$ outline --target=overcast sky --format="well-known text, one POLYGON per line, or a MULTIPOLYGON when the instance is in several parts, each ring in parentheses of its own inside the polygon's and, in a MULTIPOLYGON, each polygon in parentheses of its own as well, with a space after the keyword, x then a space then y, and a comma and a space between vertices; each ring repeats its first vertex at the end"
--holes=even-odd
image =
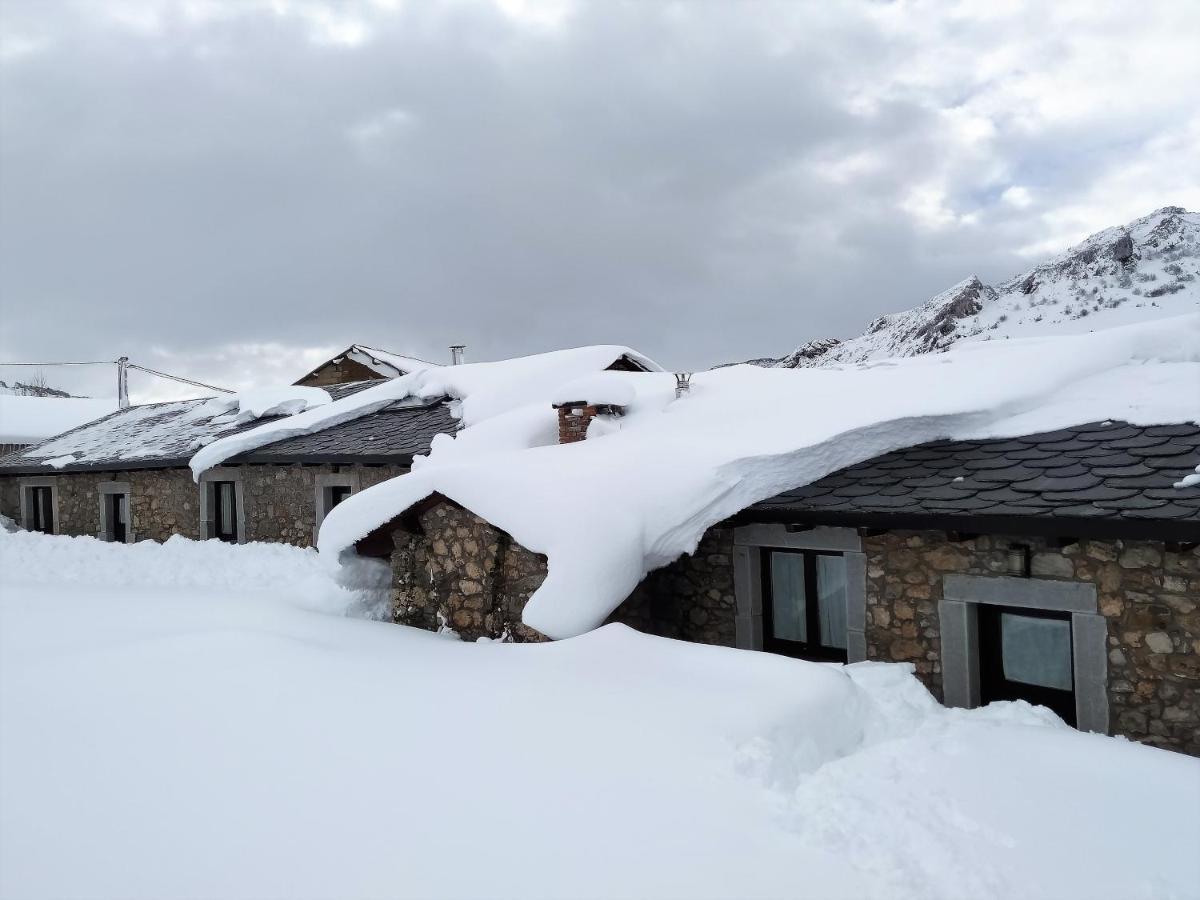
MULTIPOLYGON (((812 337, 856 335, 877 314, 909 307, 974 272, 989 280, 1012 274, 1089 233, 1171 204, 1200 208, 1200 4, 1192 2, 826 3, 481 0, 477 2, 181 0, 177 2, 3 0, 0 45, 0 360, 130 358, 232 387, 299 377, 315 360, 354 341, 441 360, 449 343, 462 341, 475 361, 601 341, 631 344, 676 369, 783 352, 812 337)), ((46 369, 46 378, 79 387, 83 377, 46 369)), ((135 375, 139 397, 163 389, 135 375)), ((107 373, 86 387, 103 394, 112 382, 107 373)))

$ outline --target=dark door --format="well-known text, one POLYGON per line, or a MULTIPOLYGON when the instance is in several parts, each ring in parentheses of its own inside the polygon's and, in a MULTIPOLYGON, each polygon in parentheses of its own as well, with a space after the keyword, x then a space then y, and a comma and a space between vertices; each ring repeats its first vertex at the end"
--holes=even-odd
POLYGON ((212 483, 214 536, 223 541, 234 543, 238 542, 236 497, 235 482, 229 481, 220 481, 212 483))
POLYGON ((30 493, 29 497, 32 510, 30 521, 32 530, 49 534, 53 534, 55 529, 52 490, 49 486, 29 487, 30 493))
POLYGON ((1073 646, 1070 615, 1066 613, 985 605, 979 605, 981 701, 986 703, 996 700, 1022 700, 1050 708, 1071 726, 1077 723, 1073 671, 1073 646))
POLYGON ((845 559, 841 554, 812 551, 764 550, 762 556, 764 650, 814 660, 845 662, 847 645, 846 593, 847 583, 845 559))
POLYGON ((115 493, 108 495, 109 508, 110 538, 113 542, 127 543, 128 528, 127 499, 125 494, 115 493))

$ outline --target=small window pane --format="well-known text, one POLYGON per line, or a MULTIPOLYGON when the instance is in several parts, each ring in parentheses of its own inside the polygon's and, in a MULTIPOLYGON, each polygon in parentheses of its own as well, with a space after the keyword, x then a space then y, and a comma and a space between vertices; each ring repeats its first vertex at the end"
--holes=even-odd
POLYGON ((221 516, 220 527, 222 534, 229 535, 234 534, 234 518, 235 514, 234 503, 234 484, 230 482, 221 482, 218 486, 220 493, 220 508, 221 516))
POLYGON ((1007 612, 1001 614, 1002 664, 1005 678, 1012 681, 1055 689, 1068 690, 1073 689, 1071 630, 1070 622, 1066 620, 1026 616, 1007 612))
POLYGON ((340 485, 329 488, 329 498, 328 509, 331 510, 351 495, 351 490, 350 486, 340 485))
POLYGON ((840 649, 847 649, 847 578, 845 558, 841 556, 816 555, 818 605, 820 628, 820 642, 822 646, 840 649))
POLYGON ((804 555, 797 553, 772 553, 770 567, 773 635, 776 639, 800 642, 807 642, 806 605, 804 566, 804 555))

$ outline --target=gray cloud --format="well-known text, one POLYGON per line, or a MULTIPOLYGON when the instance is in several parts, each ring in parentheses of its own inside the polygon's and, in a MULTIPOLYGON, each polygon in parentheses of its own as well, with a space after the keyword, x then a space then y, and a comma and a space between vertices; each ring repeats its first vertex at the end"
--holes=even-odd
POLYGON ((465 341, 476 360, 591 342, 628 342, 678 368, 784 351, 813 336, 854 334, 879 313, 912 305, 971 272, 999 278, 1087 232, 1171 203, 1200 205, 1193 164, 1200 152, 1200 66, 1186 40, 1197 10, 1146 2, 1136 22, 1069 3, 994 11, 991 4, 930 4, 500 3, 135 2, 62 4, 7 0, 0 48, 0 358, 130 356, 199 378, 240 384, 298 374, 319 350, 358 341, 440 359, 448 342, 465 341))

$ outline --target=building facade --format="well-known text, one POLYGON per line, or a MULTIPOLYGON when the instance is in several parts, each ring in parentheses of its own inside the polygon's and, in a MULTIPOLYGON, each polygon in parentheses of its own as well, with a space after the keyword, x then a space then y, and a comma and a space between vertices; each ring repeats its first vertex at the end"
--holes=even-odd
MULTIPOLYGON (((1200 756, 1200 489, 1173 487, 1200 459, 1200 427, 1098 424, 1015 440, 938 442, 886 455, 754 506, 705 534, 695 552, 649 575, 609 619, 662 636, 829 661, 878 660, 909 663, 933 694, 950 706, 972 707, 997 700, 1023 700, 1049 707, 1074 726, 1200 756)), ((485 520, 444 498, 435 497, 386 526, 387 542, 374 535, 372 551, 391 560, 395 621, 426 628, 452 627, 465 638, 545 639, 520 621, 525 602, 545 577, 546 561, 485 520)))

